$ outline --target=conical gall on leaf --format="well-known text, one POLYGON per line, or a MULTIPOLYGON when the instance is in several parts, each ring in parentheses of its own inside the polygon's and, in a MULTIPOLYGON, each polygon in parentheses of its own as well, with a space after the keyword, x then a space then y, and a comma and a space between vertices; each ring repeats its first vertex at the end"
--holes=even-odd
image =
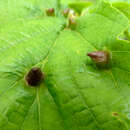
POLYGON ((76 19, 74 17, 70 17, 68 23, 68 28, 71 28, 72 30, 76 28, 77 22, 76 24, 76 19))
POLYGON ((31 69, 27 74, 25 78, 26 81, 28 85, 33 86, 37 86, 43 78, 44 76, 40 68, 36 67, 35 67, 31 69))
POLYGON ((89 56, 96 64, 101 65, 107 65, 108 64, 110 60, 110 56, 108 52, 106 51, 95 51, 97 52, 92 52, 87 54, 87 56, 89 56))
POLYGON ((54 8, 50 8, 46 10, 46 15, 49 16, 55 16, 55 9, 54 8))

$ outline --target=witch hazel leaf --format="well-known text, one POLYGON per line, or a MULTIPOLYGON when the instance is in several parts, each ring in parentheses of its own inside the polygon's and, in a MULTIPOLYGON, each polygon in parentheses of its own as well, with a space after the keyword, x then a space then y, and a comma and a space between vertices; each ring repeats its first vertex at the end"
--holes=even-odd
POLYGON ((55 8, 57 11, 59 5, 58 4, 58 0, 46 0, 48 1, 44 0, 20 0, 16 2, 15 0, 1 0, 0 3, 0 11, 1 13, 0 18, 1 24, 0 22, 0 27, 3 27, 6 23, 6 25, 16 20, 20 21, 21 19, 21 21, 25 19, 27 20, 29 19, 43 17, 45 14, 45 10, 48 8, 55 8))
MULTIPOLYGON (((121 11, 123 14, 124 12, 124 16, 125 14, 130 20, 130 3, 128 3, 124 1, 125 2, 113 2, 112 5, 114 7, 121 11)), ((119 38, 126 40, 130 40, 130 31, 129 33, 130 27, 129 27, 123 32, 124 33, 120 35, 119 38)))
POLYGON ((86 14, 86 15, 79 18, 78 23, 79 21, 79 26, 77 26, 77 31, 82 34, 85 39, 92 43, 93 43, 93 45, 99 49, 101 49, 101 45, 109 45, 110 42, 115 40, 117 36, 121 33, 127 28, 128 28, 129 22, 128 18, 126 17, 117 10, 116 9, 111 7, 111 5, 106 2, 102 2, 97 5, 96 6, 96 7, 92 9, 90 14, 86 14), (120 23, 119 21, 120 18, 120 23), (97 24, 98 23, 100 24, 97 24), (94 33, 91 33, 92 32, 94 33))
MULTIPOLYGON (((111 2, 125 2, 130 3, 130 0, 109 0, 111 2)), ((108 0, 107 0, 107 1, 108 1, 108 0)))
POLYGON ((92 2, 87 1, 89 2, 82 1, 80 2, 73 2, 69 3, 69 7, 73 9, 78 13, 81 14, 82 11, 86 8, 92 5, 92 2))
POLYGON ((67 5, 71 2, 75 2, 79 0, 61 0, 61 4, 66 5, 67 5))
MULTIPOLYGON (((55 101, 63 115, 67 126, 71 127, 71 129, 77 130, 81 130, 84 128, 85 130, 90 129, 105 129, 109 128, 122 130, 126 127, 124 123, 120 123, 120 121, 114 119, 112 113, 113 111, 118 112, 122 112, 123 114, 123 110, 126 100, 122 95, 125 95, 125 92, 121 92, 121 84, 124 84, 125 88, 129 88, 129 73, 124 71, 120 73, 126 76, 125 81, 121 80, 121 75, 119 76, 117 75, 120 69, 115 72, 116 76, 113 75, 114 68, 109 70, 109 69, 105 70, 97 69, 93 66, 92 67, 91 61, 87 60, 87 67, 86 64, 86 58, 85 53, 93 51, 94 47, 88 42, 81 37, 78 33, 70 31, 64 31, 61 36, 57 41, 56 46, 53 53, 49 57, 49 61, 45 67, 45 72, 48 73, 47 78, 47 84, 49 85, 48 89, 52 94, 55 101), (118 82, 121 81, 120 85, 116 84, 116 82, 113 78, 118 77, 119 78, 118 82), (64 48, 59 45, 63 39, 64 36, 64 43, 63 41, 64 48), (71 43, 70 38, 75 42, 71 43), (74 47, 74 48, 70 46, 70 42, 74 47), (54 51, 59 48, 58 52, 54 51), (61 59, 55 61, 56 58, 61 59), (121 103, 124 106, 120 106, 121 103), (80 70, 84 70, 81 72, 80 70), (121 94, 121 98, 119 95, 121 94), (71 56, 70 54, 71 51, 71 56)), ((128 118, 127 113, 125 116, 128 118)))
POLYGON ((115 9, 111 7, 108 3, 103 2, 95 12, 84 17, 79 18, 77 32, 68 30, 63 31, 60 36, 57 40, 56 45, 52 52, 49 56, 48 62, 45 66, 45 72, 48 73, 47 78, 47 83, 49 86, 48 88, 53 97, 55 102, 59 108, 64 118, 66 125, 75 130, 94 130, 92 129, 98 130, 102 129, 107 130, 111 129, 116 130, 130 129, 128 121, 123 121, 119 113, 123 114, 126 119, 130 121, 129 114, 129 109, 128 105, 130 98, 129 94, 130 90, 130 81, 129 77, 130 71, 130 66, 129 62, 130 54, 130 43, 122 40, 117 40, 117 35, 124 30, 128 25, 128 19, 121 13, 115 9), (104 45, 112 54, 112 64, 110 68, 104 69, 100 69, 95 66, 90 58, 86 56, 86 53, 90 53, 96 51, 104 50, 104 45), (96 12, 101 12, 104 14, 99 14, 96 12), (118 113, 115 115, 113 117, 113 113, 118 113), (122 17, 121 23, 119 22, 122 17), (119 114, 118 118, 115 117, 119 114), (96 33, 98 35, 93 35, 96 33), (113 14, 113 17, 110 15, 113 14))
POLYGON ((100 2, 92 12, 76 19, 76 26, 74 30, 70 28, 66 28, 63 18, 57 17, 45 17, 45 19, 33 19, 20 21, 16 21, 12 24, 2 27, 0 35, 0 101, 0 129, 3 130, 120 130, 130 130, 130 95, 130 80, 129 76, 130 72, 130 66, 129 62, 130 54, 130 42, 128 41, 117 39, 117 36, 127 28, 129 24, 129 20, 123 13, 112 7, 110 3, 104 2, 100 2), (87 54, 92 54, 92 52, 98 52, 98 57, 104 58, 106 55, 99 56, 99 52, 109 52, 111 55, 111 67, 102 69, 96 66, 96 64, 87 54))

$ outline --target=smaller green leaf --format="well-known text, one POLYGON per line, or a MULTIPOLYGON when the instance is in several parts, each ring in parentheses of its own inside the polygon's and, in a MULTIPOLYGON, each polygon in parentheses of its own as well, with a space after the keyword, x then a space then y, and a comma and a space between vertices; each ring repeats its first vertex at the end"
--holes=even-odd
POLYGON ((78 25, 76 30, 82 34, 83 34, 84 38, 86 39, 99 49, 102 49, 100 48, 102 44, 106 45, 110 42, 115 41, 115 37, 116 37, 125 30, 123 29, 128 27, 129 21, 127 17, 121 13, 116 9, 111 6, 108 2, 98 2, 100 3, 96 6, 98 7, 93 8, 90 13, 88 13, 84 16, 80 17, 78 20, 79 25, 78 25), (100 44, 100 45, 98 44, 99 42, 100 44))
POLYGON ((126 2, 130 3, 130 0, 108 0, 106 1, 115 2, 126 2))
MULTIPOLYGON (((112 3, 112 5, 123 13, 125 14, 123 15, 126 15, 130 20, 130 3, 124 2, 116 2, 112 3)), ((130 40, 130 26, 128 29, 124 31, 124 32, 120 37, 121 39, 130 40)))
POLYGON ((60 0, 61 4, 67 5, 68 3, 73 2, 78 2, 80 0, 60 0))
POLYGON ((18 0, 16 3, 16 0, 0 0, 0 9, 1 15, 0 13, 0 18, 1 24, 0 22, 0 27, 11 22, 12 21, 24 19, 29 19, 36 18, 40 16, 44 16, 45 12, 45 9, 49 8, 53 8, 57 9, 60 7, 58 7, 59 5, 58 0, 46 0, 48 1, 44 0, 18 0))
POLYGON ((122 12, 130 19, 130 3, 124 2, 116 2, 112 3, 113 6, 118 9, 122 12))

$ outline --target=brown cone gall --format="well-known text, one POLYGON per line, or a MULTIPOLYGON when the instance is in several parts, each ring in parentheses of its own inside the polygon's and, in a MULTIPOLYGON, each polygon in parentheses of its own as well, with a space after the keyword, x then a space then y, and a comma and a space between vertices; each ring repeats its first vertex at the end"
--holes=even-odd
POLYGON ((64 10, 62 14, 63 14, 64 17, 68 17, 70 10, 69 8, 68 8, 64 10))
POLYGON ((112 115, 114 116, 118 116, 120 115, 116 112, 113 112, 112 115))
POLYGON ((55 16, 55 12, 54 8, 50 8, 46 10, 46 15, 49 16, 55 16))
POLYGON ((69 20, 68 24, 68 28, 71 28, 72 30, 76 28, 77 22, 76 24, 76 19, 74 17, 70 17, 69 20))
POLYGON ((27 74, 25 78, 26 81, 29 86, 34 86, 34 87, 38 85, 39 85, 39 84, 44 77, 44 76, 40 68, 36 67, 35 67, 31 69, 27 74))
POLYGON ((110 59, 109 53, 106 51, 95 51, 97 52, 92 52, 87 54, 87 56, 89 56, 96 64, 101 65, 107 65, 109 63, 110 59))

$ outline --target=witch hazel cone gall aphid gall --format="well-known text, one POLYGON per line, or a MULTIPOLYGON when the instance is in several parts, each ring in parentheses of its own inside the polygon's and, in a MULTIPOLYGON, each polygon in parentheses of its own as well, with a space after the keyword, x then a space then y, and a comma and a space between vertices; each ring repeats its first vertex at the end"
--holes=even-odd
POLYGON ((93 52, 87 53, 87 57, 88 56, 91 58, 93 62, 95 62, 97 66, 102 67, 108 67, 108 66, 110 62, 110 53, 107 51, 97 51, 93 52))
POLYGON ((55 16, 55 9, 53 8, 48 8, 50 9, 46 9, 46 15, 49 16, 55 16))

